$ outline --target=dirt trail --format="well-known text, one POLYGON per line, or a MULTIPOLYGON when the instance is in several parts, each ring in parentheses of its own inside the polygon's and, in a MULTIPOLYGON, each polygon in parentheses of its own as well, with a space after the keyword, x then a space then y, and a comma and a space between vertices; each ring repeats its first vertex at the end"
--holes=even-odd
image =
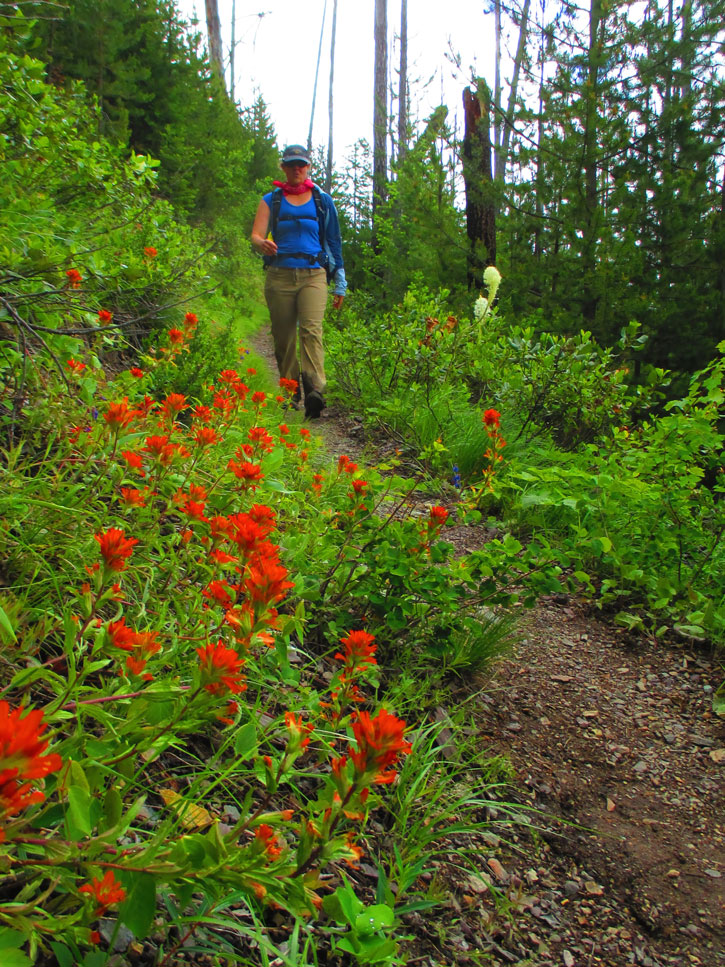
MULTIPOLYGON (((489 896, 470 896, 470 885, 450 883, 454 927, 442 948, 439 933, 426 951, 426 925, 421 922, 418 964, 492 963, 558 967, 699 965, 725 966, 725 724, 711 713, 712 692, 722 680, 722 660, 711 654, 657 644, 624 633, 585 604, 564 598, 543 602, 521 618, 518 641, 512 654, 467 687, 483 742, 492 754, 505 754, 516 769, 515 797, 538 811, 539 832, 517 831, 509 854, 496 850, 485 873, 506 896, 515 912, 514 923, 493 914, 489 896)), ((364 436, 360 423, 330 406, 310 427, 320 433, 331 456, 344 452, 364 462, 364 436)), ((473 546, 486 539, 471 529, 449 528, 453 542, 473 546)), ((262 333, 255 348, 277 372, 269 339, 262 333)))

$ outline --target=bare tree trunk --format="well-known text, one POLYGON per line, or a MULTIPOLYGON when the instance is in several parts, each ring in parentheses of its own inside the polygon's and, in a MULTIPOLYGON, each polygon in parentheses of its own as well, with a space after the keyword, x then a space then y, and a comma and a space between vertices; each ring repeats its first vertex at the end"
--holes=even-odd
POLYGON ((232 0, 231 29, 230 64, 230 97, 233 104, 235 100, 235 54, 236 42, 235 38, 236 16, 236 0, 232 0))
POLYGON ((314 118, 319 72, 322 44, 326 14, 327 0, 325 0, 320 34, 313 93, 309 129, 307 143, 308 153, 312 148, 312 139, 314 118))
POLYGON ((584 140, 584 210, 585 214, 583 264, 584 292, 582 308, 584 318, 588 324, 594 323, 597 312, 598 299, 595 286, 596 251, 600 217, 597 188, 598 99, 599 95, 599 67, 601 56, 600 28, 602 21, 602 0, 591 0, 589 30, 588 67, 587 73, 584 140))
POLYGON ((681 31, 680 46, 682 53, 680 57, 680 68, 681 72, 680 83, 680 94, 683 99, 687 98, 691 92, 692 70, 692 64, 691 60, 692 50, 690 42, 692 19, 692 5, 691 0, 683 0, 681 11, 682 24, 681 31))
POLYGON ((328 131, 328 145, 327 162, 325 182, 325 191, 330 193, 332 186, 333 152, 333 95, 335 54, 336 32, 337 0, 333 0, 333 10, 331 34, 330 63, 329 96, 328 94, 328 116, 329 120, 328 131))
POLYGON ((490 125, 490 93, 481 81, 479 92, 475 94, 467 87, 463 93, 465 128, 462 154, 464 180, 466 192, 466 213, 467 233, 470 244, 467 275, 469 288, 481 289, 482 283, 482 271, 485 265, 496 264, 496 241, 495 208, 492 195, 492 175, 490 125), (485 261, 480 256, 481 242, 485 248, 485 261))
POLYGON ((503 157, 501 149, 501 0, 494 0, 495 61, 494 102, 494 136, 495 158, 495 177, 498 181, 503 179, 503 157))
POLYGON ((223 59, 222 50, 221 31, 217 0, 205 0, 206 15, 209 49, 209 53, 212 70, 224 84, 223 59))
POLYGON ((542 173, 543 167, 541 154, 543 141, 544 129, 543 104, 544 75, 545 57, 545 34, 542 26, 539 55, 540 59, 540 70, 537 125, 537 146, 535 183, 536 187, 535 194, 535 207, 536 215, 534 231, 534 255, 537 260, 541 260, 542 250, 541 240, 543 207, 541 195, 541 189, 543 177, 542 173))
POLYGON ((407 68, 407 0, 401 0, 400 56, 399 84, 398 89, 398 158, 401 163, 407 151, 408 121, 408 91, 407 68))
POLYGON ((526 46, 530 0, 525 0, 521 16, 518 41, 510 90, 502 140, 500 141, 501 147, 497 160, 496 171, 496 178, 499 183, 503 183, 505 178, 505 169, 509 151, 511 132, 513 128, 513 120, 515 111, 516 99, 521 68, 526 46))
POLYGON ((373 199, 372 203, 373 223, 373 246, 377 251, 376 224, 376 214, 380 206, 385 200, 387 192, 387 67, 387 0, 375 0, 374 40, 375 44, 373 136, 373 199))

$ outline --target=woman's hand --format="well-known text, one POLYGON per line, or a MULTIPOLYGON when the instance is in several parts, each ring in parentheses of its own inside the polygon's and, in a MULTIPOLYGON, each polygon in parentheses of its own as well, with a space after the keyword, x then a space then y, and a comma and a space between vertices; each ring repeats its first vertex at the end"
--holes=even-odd
POLYGON ((344 296, 340 294, 334 296, 333 301, 333 309, 340 310, 343 304, 344 296))
POLYGON ((264 238, 258 246, 259 251, 264 255, 276 255, 277 251, 277 244, 272 239, 264 238))
POLYGON ((274 256, 277 252, 277 245, 271 238, 267 238, 270 216, 270 210, 266 202, 262 199, 259 204, 255 217, 251 235, 251 239, 252 243, 257 250, 264 255, 274 256))

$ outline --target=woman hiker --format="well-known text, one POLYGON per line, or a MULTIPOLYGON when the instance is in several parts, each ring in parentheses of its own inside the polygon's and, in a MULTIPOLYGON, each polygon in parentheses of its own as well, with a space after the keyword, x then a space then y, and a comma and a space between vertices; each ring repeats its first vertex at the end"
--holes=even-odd
POLYGON ((287 181, 275 181, 276 190, 264 195, 257 210, 251 236, 252 245, 265 257, 266 267, 265 295, 270 314, 273 340, 280 377, 296 380, 299 385, 292 404, 298 406, 304 388, 305 415, 317 419, 325 406, 324 393, 326 386, 322 332, 323 317, 326 308, 328 279, 335 279, 333 307, 340 310, 347 286, 343 264, 338 216, 332 198, 321 190, 309 179, 310 161, 308 151, 299 144, 284 148, 281 166, 287 181), (300 362, 297 357, 297 328, 299 324, 300 362))

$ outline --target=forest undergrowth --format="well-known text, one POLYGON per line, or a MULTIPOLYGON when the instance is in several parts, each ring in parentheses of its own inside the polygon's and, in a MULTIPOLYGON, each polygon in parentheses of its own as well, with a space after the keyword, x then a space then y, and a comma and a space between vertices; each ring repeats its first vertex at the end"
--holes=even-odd
MULTIPOLYGON (((538 842, 541 813, 514 793, 506 751, 489 752, 461 682, 485 668, 510 640, 514 617, 545 595, 589 594, 625 629, 657 641, 721 642, 723 635, 722 356, 692 378, 687 397, 666 402, 661 369, 636 382, 629 367, 642 338, 633 323, 616 349, 602 350, 587 333, 567 338, 507 323, 495 308, 498 271, 487 269, 487 298, 449 311, 447 294, 412 285, 400 305, 384 311, 359 293, 328 326, 334 395, 393 444, 373 467, 342 451, 331 456, 290 405, 295 385, 273 379, 249 348, 259 316, 260 274, 245 246, 161 197, 159 163, 99 134, 100 114, 80 84, 51 85, 27 20, 4 18, 0 35, 3 177, 0 187, 0 853, 0 959, 4 967, 401 963, 437 957, 422 948, 434 923, 443 957, 464 950, 447 925, 457 882, 485 899, 473 927, 487 944, 465 955, 484 964, 503 956, 520 884, 497 876, 505 848, 529 854, 538 842)), ((212 131, 231 117, 203 82, 197 92, 212 131)), ((250 132, 238 144, 254 171, 250 132)))

